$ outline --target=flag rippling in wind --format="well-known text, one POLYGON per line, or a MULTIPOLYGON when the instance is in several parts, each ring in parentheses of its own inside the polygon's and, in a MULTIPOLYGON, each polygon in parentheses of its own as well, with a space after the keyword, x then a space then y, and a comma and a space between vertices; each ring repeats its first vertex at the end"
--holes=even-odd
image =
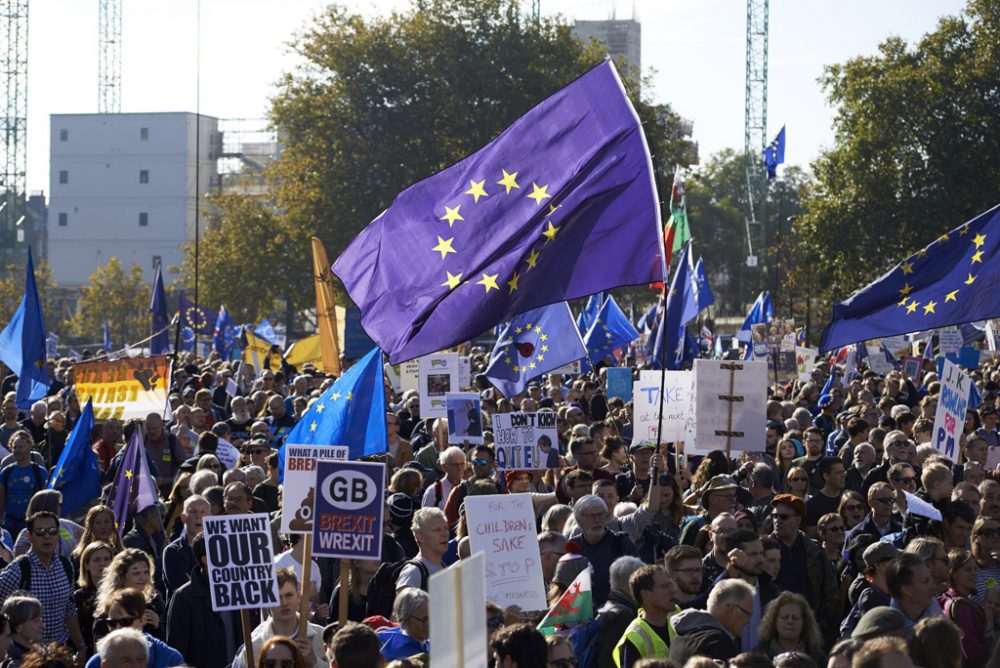
POLYGON ((564 301, 522 313, 509 322, 500 336, 491 354, 490 361, 485 374, 490 381, 504 396, 509 398, 523 392, 529 381, 551 370, 585 357, 587 352, 568 305, 564 301))
POLYGON ((775 138, 763 151, 763 159, 767 172, 767 177, 769 180, 776 177, 776 173, 777 165, 784 163, 785 143, 785 128, 784 125, 775 138))
POLYGON ((604 298, 604 293, 600 292, 589 297, 587 302, 577 319, 577 325, 581 335, 585 335, 593 322, 597 318, 602 306, 604 298))
POLYGON ((131 519, 135 514, 150 506, 158 503, 158 494, 148 466, 141 429, 137 427, 127 445, 123 459, 108 496, 109 505, 112 509, 115 517, 116 527, 120 535, 124 535, 131 519))
MULTIPOLYGON (((353 460, 387 451, 385 390, 384 385, 382 354, 379 348, 375 348, 352 366, 310 406, 285 438, 285 444, 320 446, 346 446, 349 450, 349 458, 353 460)), ((284 444, 279 453, 279 472, 283 477, 284 444)))
POLYGON ((641 125, 611 61, 595 67, 529 111, 485 147, 400 193, 390 207, 359 234, 332 267, 361 311, 364 329, 395 364, 460 343, 534 308, 592 294, 618 286, 644 284, 663 279, 665 268, 659 210, 650 157, 641 125))
POLYGON ((214 334, 214 328, 212 322, 212 314, 210 310, 200 306, 186 297, 185 291, 181 291, 179 298, 179 308, 181 320, 181 340, 186 350, 191 350, 198 335, 214 334))
POLYGON ((590 363, 597 364, 613 351, 639 338, 639 334, 612 297, 608 296, 598 315, 589 328, 584 339, 590 363))
POLYGON ((25 274, 25 286, 22 300, 6 327, 0 333, 0 359, 18 378, 15 401, 18 409, 29 409, 32 403, 44 397, 51 384, 46 363, 46 335, 43 315, 35 279, 32 253, 29 247, 27 255, 25 274))
POLYGON ((238 333, 238 329, 234 324, 227 308, 224 305, 220 307, 213 332, 213 350, 224 360, 229 360, 235 345, 238 333))
POLYGON ((151 338, 149 343, 150 355, 157 355, 169 353, 169 334, 167 330, 169 319, 162 273, 162 264, 157 264, 152 291, 150 307, 151 321, 151 338))
POLYGON ((769 324, 773 318, 773 303, 769 292, 765 291, 758 295, 748 314, 736 336, 737 340, 752 346, 752 337, 751 326, 755 324, 769 324))
POLYGON ((665 247, 668 264, 672 255, 677 253, 691 238, 686 207, 686 197, 683 182, 679 167, 675 172, 671 193, 670 206, 671 215, 667 223, 665 234, 665 247))
POLYGON ((685 358, 687 341, 686 325, 698 312, 693 276, 694 265, 690 258, 692 246, 686 245, 682 250, 668 295, 665 312, 660 329, 657 333, 654 349, 654 368, 660 368, 661 365, 670 370, 681 369, 685 358))
POLYGON ((912 254, 873 282, 833 308, 833 318, 822 333, 820 350, 825 351, 858 341, 874 339, 982 320, 1000 315, 1000 204, 961 226, 943 234, 928 246, 912 254))
POLYGON ((47 488, 59 490, 62 494, 62 512, 65 517, 70 515, 99 496, 101 487, 101 475, 97 458, 91 446, 90 435, 94 426, 93 400, 89 398, 80 416, 69 435, 53 473, 48 482, 47 488))

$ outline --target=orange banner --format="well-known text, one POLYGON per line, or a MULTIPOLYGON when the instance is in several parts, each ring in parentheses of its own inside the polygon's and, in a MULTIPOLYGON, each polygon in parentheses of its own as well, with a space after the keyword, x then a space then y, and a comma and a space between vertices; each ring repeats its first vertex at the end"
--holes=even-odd
POLYGON ((74 366, 74 386, 81 406, 92 398, 95 418, 99 420, 113 418, 121 420, 143 419, 150 413, 165 414, 170 378, 170 361, 168 356, 154 356, 154 357, 78 363, 74 366))

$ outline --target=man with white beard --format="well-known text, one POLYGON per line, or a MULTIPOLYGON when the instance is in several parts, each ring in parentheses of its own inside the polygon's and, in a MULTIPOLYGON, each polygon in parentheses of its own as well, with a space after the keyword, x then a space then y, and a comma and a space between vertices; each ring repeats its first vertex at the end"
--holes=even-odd
POLYGON ((235 448, 240 449, 244 441, 250 438, 251 427, 254 419, 247 407, 246 397, 238 396, 232 399, 231 404, 232 417, 225 421, 230 427, 230 436, 229 440, 235 448))

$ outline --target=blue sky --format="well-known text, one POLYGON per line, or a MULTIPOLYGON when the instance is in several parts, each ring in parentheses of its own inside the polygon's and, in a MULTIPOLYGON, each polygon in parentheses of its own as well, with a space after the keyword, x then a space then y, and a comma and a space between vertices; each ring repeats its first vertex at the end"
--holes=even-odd
MULTIPOLYGON (((634 13, 643 24, 642 65, 656 70, 652 92, 653 101, 671 103, 681 115, 694 121, 694 138, 699 142, 702 159, 725 147, 743 148, 745 3, 739 0, 541 0, 542 13, 579 19, 628 18, 634 13)), ((934 29, 940 16, 959 13, 966 3, 952 0, 770 0, 769 134, 787 124, 787 163, 805 166, 833 141, 832 112, 817 81, 825 65, 876 52, 879 43, 893 33, 911 42, 934 29)), ((201 112, 224 118, 263 118, 276 81, 299 62, 287 43, 328 2, 298 0, 201 0, 201 112)), ((57 113, 91 113, 97 111, 98 0, 47 0, 30 4, 28 189, 48 191, 49 114, 57 113)), ((124 112, 194 111, 196 106, 197 0, 124 0, 122 100, 124 112)), ((347 4, 368 16, 409 6, 404 0, 369 0, 347 4)))

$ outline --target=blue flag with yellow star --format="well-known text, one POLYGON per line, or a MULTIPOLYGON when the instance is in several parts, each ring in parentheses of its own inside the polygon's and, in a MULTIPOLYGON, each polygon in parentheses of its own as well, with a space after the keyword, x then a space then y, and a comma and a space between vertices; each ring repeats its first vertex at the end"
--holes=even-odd
POLYGON ((820 352, 860 341, 961 324, 1000 316, 1000 204, 961 226, 942 235, 925 248, 911 255, 875 281, 833 308, 833 318, 821 335, 820 352))
POLYGON ((94 425, 93 400, 89 399, 69 436, 47 485, 49 489, 59 490, 62 494, 62 512, 64 516, 69 516, 98 497, 101 489, 101 475, 97 458, 91 446, 90 437, 94 425))
POLYGON ((32 254, 29 247, 27 257, 24 294, 21 301, 8 324, 0 333, 0 359, 18 378, 15 401, 18 409, 28 409, 33 402, 45 397, 51 384, 46 363, 46 335, 42 309, 37 291, 32 254))
POLYGON ((618 286, 644 284, 664 280, 662 227, 651 162, 641 124, 612 63, 607 61, 592 69, 532 109, 482 149, 400 193, 390 207, 357 236, 332 267, 359 308, 364 329, 395 364, 466 341, 504 321, 538 307, 589 295, 618 286))
POLYGON ((149 468, 141 429, 137 427, 128 442, 122 463, 107 497, 114 514, 116 526, 120 536, 128 531, 131 518, 137 513, 150 506, 158 503, 158 493, 149 468))
POLYGON ((776 169, 778 165, 784 163, 785 143, 785 127, 783 126, 776 137, 772 141, 763 151, 763 161, 766 168, 768 181, 776 177, 776 169))
POLYGON ((595 364, 601 361, 614 350, 639 338, 639 334, 627 317, 618 306, 613 297, 609 295, 605 301, 595 320, 587 331, 584 341, 590 363, 595 364))
POLYGON ((167 328, 170 323, 168 314, 165 290, 162 274, 162 264, 157 264, 151 296, 151 301, 149 309, 151 316, 151 324, 150 355, 168 354, 170 342, 167 328))
POLYGON ((181 319, 181 345, 184 350, 193 350, 196 335, 214 334, 211 311, 200 306, 186 297, 185 291, 181 291, 179 297, 179 308, 181 319))
MULTIPOLYGON (((376 347, 350 368, 325 392, 314 401, 285 438, 285 444, 322 446, 347 446, 351 460, 387 452, 386 412, 384 376, 381 350, 376 347)), ((284 454, 284 444, 279 451, 279 472, 283 478, 284 454)))
POLYGON ((486 373, 487 378, 504 396, 509 398, 523 392, 529 381, 551 370, 585 357, 587 352, 567 302, 561 302, 532 310, 517 316, 507 324, 494 347, 486 373))

